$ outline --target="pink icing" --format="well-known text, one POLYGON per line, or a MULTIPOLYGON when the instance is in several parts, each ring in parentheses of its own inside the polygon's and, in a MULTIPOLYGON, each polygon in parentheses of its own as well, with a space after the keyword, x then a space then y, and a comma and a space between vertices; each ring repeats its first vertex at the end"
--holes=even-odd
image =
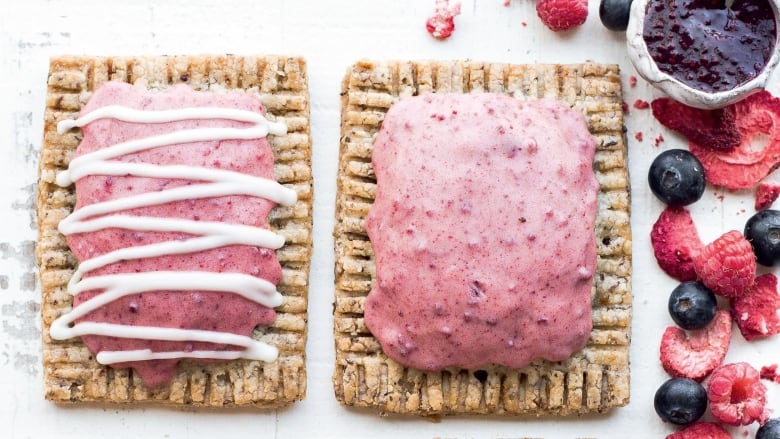
MULTIPOLYGON (((258 325, 269 325, 276 319, 274 310, 233 294, 202 291, 162 291, 127 296, 91 313, 79 320, 136 325, 212 330, 247 335, 258 325)), ((253 275, 277 284, 281 277, 281 268, 274 251, 240 244, 190 254, 165 256, 115 263, 85 274, 84 278, 99 275, 167 270, 182 271, 240 272, 253 275)), ((229 140, 171 145, 123 156, 120 161, 162 164, 179 164, 222 169, 273 179, 273 155, 265 138, 249 140, 229 140)), ((137 109, 158 110, 188 107, 227 107, 264 113, 262 105, 255 97, 240 93, 223 94, 196 92, 183 85, 173 87, 164 92, 155 93, 123 83, 111 82, 98 89, 83 109, 82 115, 105 105, 121 105, 137 109)), ((225 196, 212 198, 182 201, 119 212, 125 214, 226 222, 268 228, 267 217, 274 204, 267 200, 245 196, 225 196)), ((245 123, 226 120, 194 120, 157 124, 127 123, 112 119, 99 119, 83 128, 84 137, 77 150, 76 157, 107 146, 133 139, 199 127, 243 127, 245 123)), ((89 176, 76 181, 77 209, 93 203, 191 184, 195 181, 134 177, 89 176)), ((99 232, 68 235, 68 244, 79 262, 120 248, 188 238, 187 234, 160 232, 138 232, 121 229, 107 229, 99 232)), ((157 351, 241 349, 236 347, 206 343, 166 342, 84 335, 83 340, 92 352, 143 349, 157 351)), ((147 385, 156 386, 169 382, 175 374, 178 360, 156 360, 117 364, 113 367, 133 367, 147 385)), ((101 292, 93 291, 76 296, 75 304, 81 303, 101 292)))
POLYGON ((585 346, 591 329, 591 291, 596 262, 594 230, 598 186, 592 166, 596 146, 581 114, 557 102, 544 100, 525 102, 498 94, 436 95, 403 99, 389 110, 376 140, 372 161, 378 182, 376 198, 365 224, 375 252, 376 278, 365 305, 365 322, 388 356, 405 365, 429 371, 453 367, 473 368, 491 364, 522 367, 538 357, 559 362, 585 346))

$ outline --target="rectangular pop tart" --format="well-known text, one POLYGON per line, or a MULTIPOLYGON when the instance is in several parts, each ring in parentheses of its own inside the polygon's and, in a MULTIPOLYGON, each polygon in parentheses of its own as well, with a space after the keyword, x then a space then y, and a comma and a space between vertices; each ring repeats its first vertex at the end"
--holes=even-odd
POLYGON ((519 65, 472 62, 385 62, 361 61, 349 69, 343 83, 341 130, 335 236, 336 267, 335 320, 336 365, 333 379, 336 397, 344 405, 371 407, 379 412, 433 416, 449 414, 558 415, 600 412, 628 404, 631 297, 630 199, 619 68, 614 65, 519 65))
POLYGON ((306 64, 301 58, 269 56, 163 56, 155 57, 57 57, 50 62, 37 206, 39 234, 37 254, 41 276, 45 397, 56 402, 162 403, 210 406, 282 407, 306 396, 305 346, 312 221, 311 147, 306 64))

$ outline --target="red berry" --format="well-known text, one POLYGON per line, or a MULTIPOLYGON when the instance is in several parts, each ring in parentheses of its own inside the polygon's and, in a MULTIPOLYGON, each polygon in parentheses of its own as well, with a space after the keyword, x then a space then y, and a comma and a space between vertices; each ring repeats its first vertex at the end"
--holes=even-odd
POLYGON ((438 39, 445 39, 451 36, 455 28, 454 17, 460 14, 460 4, 459 2, 451 6, 449 4, 449 0, 436 0, 435 14, 427 19, 426 24, 426 31, 432 36, 438 39))
POLYGON ((651 230, 651 241, 658 264, 667 274, 682 282, 696 280, 697 276, 693 264, 694 259, 702 249, 703 245, 688 210, 681 207, 667 207, 661 214, 651 230))
POLYGON ((710 422, 697 422, 678 431, 667 436, 666 439, 731 439, 730 434, 718 424, 710 422))
POLYGON ((772 272, 756 277, 754 285, 741 296, 731 300, 731 312, 744 338, 749 341, 756 338, 765 337, 780 333, 780 319, 777 314, 780 309, 780 296, 777 289, 778 279, 772 272))
POLYGON ((776 98, 766 91, 761 91, 729 107, 735 116, 735 125, 740 135, 740 140, 735 148, 728 151, 713 149, 709 144, 690 139, 689 149, 702 162, 707 180, 713 184, 731 189, 743 189, 752 188, 780 164, 780 113, 780 99, 776 98), (752 138, 762 133, 769 140, 764 147, 758 148, 752 138))
POLYGON ((773 364, 768 366, 762 366, 760 371, 760 375, 761 379, 772 381, 780 384, 780 376, 778 373, 778 364, 773 364))
POLYGON ((703 248, 694 259, 694 268, 701 281, 716 294, 730 298, 740 297, 746 290, 752 286, 755 280, 756 266, 756 259, 750 244, 739 231, 732 230, 722 235, 714 241, 703 248))
POLYGON ((536 6, 537 14, 545 25, 553 31, 564 31, 583 24, 586 20, 588 12, 587 0, 539 0, 536 6))
POLYGON ((729 108, 717 110, 705 110, 689 107, 670 98, 664 98, 655 99, 651 104, 653 115, 661 124, 684 135, 690 141, 702 145, 706 145, 713 150, 722 151, 729 151, 735 148, 740 142, 740 134, 737 130, 733 111, 729 108))
POLYGON ((768 412, 765 407, 766 403, 766 388, 760 380, 760 373, 747 363, 741 362, 722 365, 714 370, 711 375, 708 386, 708 397, 711 414, 719 421, 731 425, 747 425, 756 421, 763 423, 768 417, 768 412))
POLYGON ((761 182, 758 186, 756 194, 756 199, 754 207, 757 211, 769 208, 777 199, 780 195, 780 184, 768 182, 761 182))
POLYGON ((668 326, 662 337, 660 350, 662 366, 667 373, 673 377, 683 377, 700 381, 723 362, 729 347, 732 329, 732 322, 728 311, 720 310, 706 327, 702 329, 688 332, 675 326, 668 326))

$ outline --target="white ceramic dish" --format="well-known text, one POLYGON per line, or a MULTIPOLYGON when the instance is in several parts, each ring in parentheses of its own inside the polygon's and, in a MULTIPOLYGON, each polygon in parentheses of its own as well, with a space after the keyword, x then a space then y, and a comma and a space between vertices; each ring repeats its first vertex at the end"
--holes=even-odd
POLYGON ((778 48, 780 41, 780 0, 768 0, 773 10, 777 29, 773 53, 762 72, 755 78, 732 89, 718 92, 705 92, 691 87, 681 82, 670 75, 660 70, 648 52, 647 46, 643 37, 644 21, 648 4, 654 0, 634 0, 632 4, 629 22, 626 34, 629 58, 640 76, 676 100, 694 107, 706 109, 713 109, 720 108, 740 100, 751 94, 764 89, 773 70, 780 60, 780 52, 778 48))

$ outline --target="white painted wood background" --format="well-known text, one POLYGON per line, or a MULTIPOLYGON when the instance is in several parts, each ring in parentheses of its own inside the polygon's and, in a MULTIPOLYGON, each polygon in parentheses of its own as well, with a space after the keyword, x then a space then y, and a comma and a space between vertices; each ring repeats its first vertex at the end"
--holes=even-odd
MULTIPOLYGON (((681 139, 655 123, 649 111, 632 108, 626 119, 632 177, 634 252, 634 309, 631 404, 606 415, 560 419, 536 419, 453 417, 437 422, 414 418, 380 418, 369 412, 341 408, 335 401, 331 384, 334 357, 332 336, 333 266, 332 236, 339 130, 339 84, 347 66, 361 58, 390 59, 469 59, 523 63, 546 62, 570 63, 591 60, 622 65, 625 101, 630 104, 636 99, 650 100, 658 94, 641 81, 633 88, 627 82, 634 73, 625 53, 624 34, 606 31, 599 22, 597 1, 591 0, 587 24, 572 32, 554 35, 535 17, 535 0, 513 0, 507 7, 502 0, 464 0, 453 38, 441 43, 424 32, 424 21, 434 10, 434 0, 222 0, 141 0, 118 2, 99 0, 0 0, 0 163, 0 415, 0 438, 194 438, 223 437, 282 438, 316 437, 533 438, 661 438, 673 430, 657 418, 652 407, 653 393, 666 377, 657 359, 660 334, 671 321, 666 312, 666 299, 676 283, 657 269, 649 245, 649 229, 663 206, 647 190, 646 175, 650 161, 661 149, 685 146, 681 139), (40 296, 34 259, 35 220, 33 211, 38 151, 41 140, 48 57, 60 54, 118 55, 186 53, 267 53, 304 55, 308 61, 312 107, 313 162, 315 182, 315 245, 310 294, 308 356, 308 396, 305 401, 280 411, 131 408, 111 406, 59 407, 43 399, 39 308, 40 296), (662 133, 666 141, 654 148, 653 139, 662 133), (644 134, 641 143, 633 137, 639 130, 644 134)), ((751 193, 724 194, 709 187, 704 199, 691 208, 705 242, 732 228, 740 229, 752 211, 751 193)), ((780 362, 780 339, 745 344, 736 334, 728 360, 747 359, 758 367, 780 362)), ((771 406, 780 407, 780 385, 769 384, 771 406)), ((732 429, 736 438, 756 427, 732 429)), ((777 93, 777 79, 770 88, 777 93)))

